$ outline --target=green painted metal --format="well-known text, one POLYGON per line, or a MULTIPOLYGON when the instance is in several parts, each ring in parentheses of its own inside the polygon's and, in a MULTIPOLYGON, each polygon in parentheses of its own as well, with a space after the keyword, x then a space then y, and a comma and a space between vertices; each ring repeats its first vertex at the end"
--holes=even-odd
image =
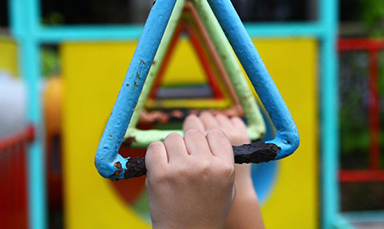
MULTIPOLYGON (((172 14, 165 31, 153 63, 149 72, 142 91, 137 104, 130 123, 126 133, 125 138, 130 137, 135 137, 137 133, 141 131, 135 131, 140 115, 151 90, 157 74, 162 64, 168 48, 172 39, 172 36, 175 31, 183 9, 186 0, 178 0, 175 5, 172 14)), ((153 136, 153 134, 149 129, 148 134, 153 136)), ((155 136, 160 134, 156 132, 155 136)), ((140 137, 137 139, 141 139, 140 137)))
POLYGON ((246 80, 246 76, 244 75, 230 44, 229 43, 216 17, 212 11, 207 1, 191 0, 194 4, 215 46, 227 72, 233 84, 235 90, 239 97, 239 100, 244 110, 244 112, 248 122, 248 134, 252 140, 260 139, 265 133, 266 129, 265 124, 255 98, 252 93, 246 80))
MULTIPOLYGON (((252 140, 259 140, 265 133, 266 129, 265 124, 255 98, 251 91, 241 68, 223 31, 211 9, 207 1, 192 1, 202 20, 222 61, 242 105, 248 123, 247 130, 252 140)), ((178 0, 173 11, 160 45, 149 73, 144 85, 143 90, 140 96, 130 123, 124 138, 126 139, 130 138, 134 140, 131 145, 133 147, 145 147, 155 141, 162 140, 170 133, 176 132, 183 135, 183 132, 178 130, 140 130, 136 128, 140 114, 144 106, 159 70, 162 64, 172 38, 177 26, 185 4, 185 0, 178 0)))

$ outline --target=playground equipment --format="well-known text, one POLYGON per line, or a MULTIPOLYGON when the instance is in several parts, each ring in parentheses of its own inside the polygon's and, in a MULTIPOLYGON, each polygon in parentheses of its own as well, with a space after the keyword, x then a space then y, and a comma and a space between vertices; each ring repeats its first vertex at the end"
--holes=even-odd
MULTIPOLYGON (((92 160, 104 123, 99 120, 106 121, 122 81, 121 77, 126 70, 125 62, 133 52, 136 45, 136 40, 142 31, 140 26, 58 26, 54 27, 41 25, 39 3, 35 0, 10 1, 12 33, 17 40, 20 50, 20 74, 25 77, 28 88, 28 120, 37 128, 37 134, 41 131, 40 103, 36 83, 41 72, 39 62, 40 44, 60 44, 63 58, 63 72, 65 88, 64 97, 64 122, 65 166, 65 187, 66 225, 71 228, 117 227, 123 219, 132 223, 134 228, 149 227, 129 206, 125 205, 108 181, 99 178, 95 170, 88 162, 92 160), (101 207, 106 211, 98 211, 101 207), (78 64, 78 58, 83 60, 78 64)), ((322 228, 330 228, 338 220, 337 207, 337 165, 337 125, 336 112, 337 98, 336 69, 337 63, 335 51, 337 3, 330 0, 321 0, 319 4, 318 21, 304 23, 250 24, 245 27, 255 43, 296 120, 302 139, 301 147, 295 155, 277 163, 271 162, 264 165, 275 165, 273 182, 264 201, 263 212, 268 228, 296 227, 298 221, 303 228, 312 228, 318 225, 320 215, 318 209, 317 191, 319 187, 317 169, 316 78, 317 43, 322 60, 320 64, 321 74, 320 81, 325 92, 321 101, 322 137, 322 164, 324 173, 322 177, 323 203, 322 228), (285 206, 285 213, 276 218, 276 212, 281 211, 281 206, 285 206), (260 40, 254 39, 269 36, 274 40, 260 40), (301 202, 300 206, 292 205, 292 201, 301 202), (297 182, 292 183, 292 176, 297 182), (276 59, 287 60, 282 62, 276 59)), ((39 133, 28 152, 28 182, 29 188, 28 203, 29 223, 31 228, 46 228, 46 219, 42 141, 39 133)))
POLYGON ((27 127, 5 138, 0 141, 0 188, 2 191, 0 197, 0 228, 27 228, 28 223, 27 210, 27 201, 26 197, 27 189, 25 172, 26 174, 26 156, 28 144, 34 140, 34 130, 33 126, 29 125, 27 127))
MULTIPOLYGON (((154 61, 156 52, 168 23, 173 23, 178 20, 184 1, 165 1, 159 0, 154 5, 149 15, 141 37, 122 86, 96 153, 95 164, 99 172, 103 177, 115 180, 140 176, 146 173, 144 158, 134 159, 123 159, 117 152, 122 142, 126 130, 134 112, 141 112, 141 104, 137 102, 150 68, 154 61), (175 16, 176 20, 171 17, 172 10, 175 16), (173 10, 176 2, 176 6, 174 12, 173 10)), ((299 145, 299 139, 296 127, 288 110, 254 46, 230 1, 221 2, 210 1, 210 5, 221 26, 226 32, 227 37, 249 77, 261 100, 276 128, 276 138, 264 144, 260 142, 251 146, 233 147, 236 161, 237 154, 241 155, 242 160, 236 162, 256 163, 283 158, 293 153, 299 145)), ((136 144, 144 147, 154 141, 164 139, 169 132, 165 131, 147 131, 143 132, 128 130, 127 137, 132 139, 132 145, 136 144)), ((200 14, 209 15, 210 8, 205 1, 193 2, 200 14)), ((255 136, 261 133, 250 131, 250 138, 255 140, 255 136)), ((214 19, 206 16, 207 28, 214 25, 208 23, 214 19)), ((227 42, 219 37, 221 44, 216 43, 216 48, 227 42)), ((241 93, 245 88, 238 87, 237 93, 241 93)), ((236 86, 235 76, 233 76, 232 81, 236 86)), ((248 99, 247 94, 240 95, 248 99)), ((224 35, 224 31, 218 34, 224 35)), ((256 126, 262 124, 256 122, 256 126)), ((244 81, 241 85, 246 85, 244 81)), ((145 97, 145 92, 141 96, 145 97)), ((226 54, 230 54, 230 50, 226 54)))

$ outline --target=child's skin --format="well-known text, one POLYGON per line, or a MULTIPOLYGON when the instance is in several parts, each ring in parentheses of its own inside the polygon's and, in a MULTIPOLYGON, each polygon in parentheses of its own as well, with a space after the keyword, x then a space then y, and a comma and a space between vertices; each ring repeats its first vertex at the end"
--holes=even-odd
POLYGON ((163 143, 157 142, 152 143, 148 148, 146 156, 147 177, 146 182, 153 228, 229 228, 264 228, 256 194, 254 190, 250 174, 250 165, 234 165, 233 153, 231 145, 239 145, 250 142, 243 121, 237 117, 230 119, 221 114, 214 116, 207 112, 203 112, 199 117, 192 115, 188 116, 183 127, 185 134, 184 140, 179 134, 170 134, 163 143), (235 200, 235 185, 237 193, 235 200))

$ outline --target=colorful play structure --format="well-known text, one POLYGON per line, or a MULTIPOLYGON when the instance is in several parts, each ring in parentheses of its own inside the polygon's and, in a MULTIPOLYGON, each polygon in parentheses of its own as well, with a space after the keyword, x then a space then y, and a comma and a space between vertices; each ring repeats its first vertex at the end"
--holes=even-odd
MULTIPOLYGON (((101 178, 94 166, 94 156, 123 81, 123 88, 136 87, 134 101, 138 101, 139 88, 145 87, 137 104, 133 102, 128 106, 120 108, 125 119, 131 121, 124 143, 138 148, 125 147, 115 148, 115 155, 120 154, 119 158, 143 156, 145 152, 144 146, 154 140, 148 133, 156 127, 157 140, 170 131, 180 128, 180 117, 200 109, 222 110, 231 114, 243 115, 247 118, 249 131, 254 140, 264 135, 263 141, 269 141, 275 138, 274 124, 278 134, 281 126, 276 126, 276 117, 269 117, 269 108, 260 92, 265 84, 256 84, 245 77, 250 71, 244 62, 252 53, 239 57, 239 48, 229 39, 242 65, 235 59, 223 31, 209 30, 222 21, 226 8, 212 8, 214 15, 208 5, 215 6, 217 0, 199 1, 172 1, 158 0, 153 7, 154 14, 159 13, 156 5, 161 5, 171 18, 169 23, 162 21, 157 29, 165 31, 161 47, 140 48, 139 37, 159 43, 163 32, 149 36, 149 32, 141 26, 108 26, 45 26, 41 24, 40 0, 10 0, 11 38, 0 39, 0 47, 8 47, 0 53, 0 67, 22 77, 26 86, 27 126, 14 135, 0 140, 1 187, 10 186, 6 193, 14 195, 20 206, 12 208, 12 201, 1 193, 0 200, 8 205, 1 204, 0 222, 7 222, 3 228, 12 228, 12 222, 18 221, 23 227, 47 229, 47 202, 56 201, 54 196, 48 199, 47 188, 55 192, 55 187, 63 186, 64 225, 68 228, 103 228, 120 227, 122 222, 126 228, 150 228, 143 177, 114 182, 101 178), (41 67, 40 63, 41 47, 44 43, 58 45, 61 59, 61 79, 50 83, 45 100, 41 99, 41 67), (56 144, 50 145, 45 142, 62 141, 62 181, 58 176, 45 166, 46 161, 52 161, 45 153, 44 148, 55 148, 56 144), (143 75, 130 74, 141 70, 149 74, 145 84, 130 80, 125 83, 124 78, 130 61, 137 62, 135 71, 128 72, 128 76, 142 81, 143 75), (140 55, 151 55, 154 61, 143 61, 134 57, 135 49, 140 50, 140 55), (62 100, 62 107, 53 109, 48 106, 42 109, 44 100, 47 104, 62 100), (15 177, 22 177, 17 184, 12 183, 15 177), (26 170, 14 170, 13 164, 26 170), (252 90, 252 84, 257 87, 257 93, 252 90), (200 95, 189 98, 191 92, 200 95), (133 112, 145 108, 143 112, 133 112), (14 188, 20 191, 14 194, 14 188)), ((255 165, 252 169, 255 186, 261 201, 266 228, 353 228, 348 214, 340 211, 339 193, 338 146, 338 118, 337 35, 338 1, 328 0, 318 0, 318 19, 312 22, 284 23, 251 23, 244 26, 252 40, 247 40, 256 47, 292 115, 300 135, 300 146, 294 154, 282 160, 255 165)), ((104 176, 115 174, 116 178, 122 178, 123 173, 117 171, 113 165, 105 170, 104 176)), ((126 132, 112 130, 122 138, 126 132)), ((102 140, 115 137, 107 133, 102 140)), ((343 179, 349 179, 350 175, 342 173, 343 179)), ((377 150, 373 150, 372 157, 377 157, 377 150)), ((224 0, 225 4, 230 5, 230 0, 224 0)), ((372 162, 373 170, 377 166, 372 162)))

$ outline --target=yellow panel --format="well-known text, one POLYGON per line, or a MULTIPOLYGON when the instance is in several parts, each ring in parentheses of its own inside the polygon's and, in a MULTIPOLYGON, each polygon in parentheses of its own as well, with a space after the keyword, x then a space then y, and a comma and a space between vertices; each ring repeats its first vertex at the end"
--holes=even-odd
POLYGON ((15 42, 9 38, 1 36, 0 37, 0 71, 4 70, 10 72, 13 76, 17 76, 18 75, 17 66, 17 60, 18 62, 17 55, 17 46, 15 42))
POLYGON ((299 149, 291 156, 282 160, 279 164, 279 172, 275 186, 262 210, 266 225, 266 228, 275 229, 317 228, 319 222, 318 213, 318 190, 319 186, 318 179, 318 141, 317 133, 318 129, 317 122, 317 42, 312 39, 281 39, 277 40, 255 40, 254 43, 288 107, 297 125, 301 140, 299 149))
POLYGON ((205 74, 195 52, 191 43, 188 39, 179 39, 177 43, 174 51, 170 59, 170 62, 167 69, 165 71, 164 77, 162 85, 166 86, 175 85, 201 84, 206 84, 207 82, 205 74))
POLYGON ((65 44, 61 47, 64 82, 64 135, 65 205, 66 226, 71 229, 120 228, 150 228, 150 226, 142 220, 128 207, 123 203, 113 190, 109 180, 102 178, 98 173, 93 163, 97 146, 119 90, 135 48, 136 43, 91 43, 65 44))
MULTIPOLYGON (((128 207, 121 200, 116 194, 107 180, 99 176, 93 164, 95 151, 110 113, 134 51, 135 43, 124 43, 70 43, 62 45, 62 65, 64 80, 65 96, 64 107, 65 187, 66 225, 70 228, 110 228, 123 226, 127 228, 149 228, 150 226, 144 222, 128 207)), ((255 44, 289 108, 298 127, 301 139, 301 144, 298 151, 293 155, 281 161, 275 187, 262 209, 266 225, 268 229, 293 228, 318 228, 318 188, 317 159, 318 155, 317 146, 317 105, 316 94, 317 68, 316 64, 317 54, 316 41, 312 39, 276 39, 274 40, 256 40, 255 44)), ((200 74, 196 68, 184 71, 189 62, 182 58, 176 57, 169 68, 176 72, 171 75, 191 77, 200 74), (176 70, 173 66, 183 66, 176 70)), ((192 55, 191 50, 185 47, 187 55, 192 55)), ((177 52, 182 53, 184 48, 180 47, 177 52)))

